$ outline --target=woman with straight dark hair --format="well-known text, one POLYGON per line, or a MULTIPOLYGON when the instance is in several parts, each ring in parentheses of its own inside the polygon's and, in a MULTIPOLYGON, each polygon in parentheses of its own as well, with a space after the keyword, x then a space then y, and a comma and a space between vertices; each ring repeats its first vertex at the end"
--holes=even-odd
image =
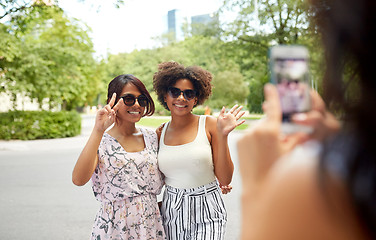
POLYGON ((376 150, 375 146, 376 134, 376 76, 375 72, 376 60, 376 0, 312 0, 311 10, 324 43, 327 68, 323 83, 326 106, 341 115, 341 126, 326 109, 325 104, 317 93, 312 93, 313 110, 305 114, 300 114, 293 117, 296 122, 313 126, 314 131, 312 135, 297 133, 281 141, 281 112, 278 94, 274 86, 268 84, 265 88, 265 102, 263 107, 267 117, 242 138, 238 143, 238 149, 243 190, 242 204, 243 212, 242 239, 321 239, 335 240, 376 239, 376 150))
POLYGON ((156 195, 160 193, 163 184, 163 180, 157 165, 158 139, 154 130, 134 126, 144 116, 151 116, 154 112, 154 103, 149 93, 142 82, 131 74, 117 76, 109 83, 108 90, 107 105, 98 111, 93 131, 86 145, 82 151, 73 170, 72 180, 75 185, 82 186, 92 179, 93 191, 97 200, 102 203, 95 219, 91 239, 116 239, 120 240, 137 239, 141 240, 150 239, 165 239, 160 212, 158 207, 156 195), (113 127, 107 130, 113 123, 113 127))

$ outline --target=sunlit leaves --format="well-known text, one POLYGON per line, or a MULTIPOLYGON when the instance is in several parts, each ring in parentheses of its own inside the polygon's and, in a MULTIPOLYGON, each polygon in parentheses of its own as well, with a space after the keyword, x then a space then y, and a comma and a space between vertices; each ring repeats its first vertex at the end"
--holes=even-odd
MULTIPOLYGON (((97 95, 99 84, 99 78, 95 75, 96 63, 93 57, 93 44, 87 34, 89 29, 83 25, 73 20, 68 19, 60 8, 56 6, 40 6, 36 8, 31 7, 20 11, 2 26, 5 30, 0 33, 7 37, 3 39, 12 39, 14 43, 14 47, 10 54, 4 55, 0 66, 3 73, 2 79, 4 88, 8 93, 13 94, 19 92, 32 99, 36 99, 40 105, 47 99, 50 107, 62 106, 67 109, 71 109, 77 106, 82 105, 89 100, 94 100, 97 95)), ((0 53, 6 52, 8 45, 1 45, 0 53)))

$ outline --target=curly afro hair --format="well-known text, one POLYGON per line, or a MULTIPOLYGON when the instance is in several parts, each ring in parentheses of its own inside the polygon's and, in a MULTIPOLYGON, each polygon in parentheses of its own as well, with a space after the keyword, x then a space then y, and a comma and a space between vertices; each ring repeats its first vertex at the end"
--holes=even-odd
POLYGON ((200 105, 204 103, 206 99, 208 99, 212 92, 212 86, 211 82, 212 78, 212 74, 206 70, 202 69, 201 67, 195 66, 184 67, 183 65, 176 62, 165 62, 158 65, 158 72, 155 72, 153 78, 153 86, 156 93, 158 97, 158 101, 168 110, 169 110, 167 105, 164 101, 164 97, 167 93, 169 87, 173 86, 178 80, 183 79, 187 79, 191 81, 197 94, 197 102, 195 106, 200 105))

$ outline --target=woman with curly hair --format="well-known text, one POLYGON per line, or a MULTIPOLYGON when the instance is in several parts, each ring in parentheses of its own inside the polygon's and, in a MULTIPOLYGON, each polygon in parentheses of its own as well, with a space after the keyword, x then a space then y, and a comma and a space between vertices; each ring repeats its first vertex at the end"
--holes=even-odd
POLYGON ((218 119, 210 116, 197 116, 192 113, 193 108, 203 103, 211 94, 212 87, 211 83, 212 77, 211 73, 197 66, 185 67, 177 62, 166 62, 159 65, 158 71, 154 74, 153 85, 161 104, 171 112, 171 121, 165 124, 159 133, 160 139, 158 158, 159 169, 164 174, 166 189, 164 193, 161 210, 165 231, 168 239, 213 239, 217 240, 224 239, 227 216, 219 185, 229 185, 231 181, 234 167, 230 156, 227 142, 229 133, 236 127, 242 124, 244 120, 238 121, 244 113, 236 104, 228 113, 223 106, 218 119))

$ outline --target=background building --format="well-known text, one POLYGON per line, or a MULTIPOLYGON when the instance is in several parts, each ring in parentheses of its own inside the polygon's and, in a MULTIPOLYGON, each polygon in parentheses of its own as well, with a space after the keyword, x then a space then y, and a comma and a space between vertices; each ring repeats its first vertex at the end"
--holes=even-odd
POLYGON ((177 9, 173 9, 173 10, 168 11, 167 18, 168 32, 170 35, 173 41, 180 41, 184 39, 184 34, 182 29, 184 21, 185 20, 183 16, 181 11, 177 9))
POLYGON ((217 28, 219 28, 219 22, 218 15, 212 14, 203 14, 201 15, 196 15, 191 17, 191 21, 190 26, 192 35, 209 35, 214 36, 217 28))
POLYGON ((167 19, 167 30, 169 37, 171 41, 180 41, 185 39, 185 33, 189 33, 192 35, 207 35, 208 32, 213 31, 213 29, 219 27, 219 20, 217 15, 213 14, 204 14, 191 16, 185 15, 183 10, 174 9, 169 11, 168 10, 167 19))
POLYGON ((203 15, 199 15, 193 16, 191 18, 191 24, 207 24, 211 22, 212 20, 213 22, 213 16, 210 14, 201 14, 203 15))

